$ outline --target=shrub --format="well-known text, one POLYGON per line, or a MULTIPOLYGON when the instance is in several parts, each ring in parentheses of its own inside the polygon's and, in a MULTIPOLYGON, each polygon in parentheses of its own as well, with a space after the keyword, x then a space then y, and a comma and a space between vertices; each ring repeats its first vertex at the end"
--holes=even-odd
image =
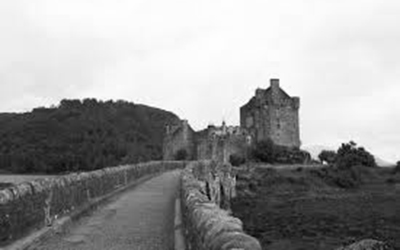
POLYGON ((263 140, 256 143, 252 150, 252 155, 254 159, 263 162, 269 163, 273 163, 276 157, 277 151, 279 150, 272 140, 268 139, 267 140, 263 140))
POLYGON ((301 150, 297 148, 291 148, 283 146, 276 145, 272 140, 268 139, 256 143, 253 147, 251 151, 252 158, 257 161, 268 163, 273 163, 292 164, 310 162, 311 160, 311 156, 308 152, 301 150))
POLYGON ((235 166, 239 166, 245 163, 246 161, 245 157, 241 156, 243 155, 235 154, 231 154, 229 158, 229 163, 230 161, 231 165, 235 166))
POLYGON ((335 151, 331 150, 322 150, 320 154, 319 153, 318 157, 322 164, 323 163, 325 162, 329 164, 333 164, 334 163, 336 159, 336 155, 337 155, 335 151))
POLYGON ((359 186, 362 182, 361 180, 361 176, 357 168, 351 167, 347 169, 343 169, 332 167, 323 167, 325 168, 311 170, 310 172, 315 175, 321 179, 326 183, 329 185, 335 186, 348 189, 349 188, 355 188, 359 186))
POLYGON ((396 164, 395 169, 394 167, 393 174, 395 174, 400 173, 400 162, 399 160, 396 164))
POLYGON ((175 156, 175 160, 181 161, 189 159, 188 158, 188 153, 185 149, 181 149, 177 151, 175 156))
POLYGON ((276 163, 291 164, 300 164, 307 163, 307 164, 311 162, 311 155, 307 152, 303 150, 301 150, 297 148, 293 148, 281 147, 281 148, 276 155, 275 161, 276 163))
POLYGON ((342 144, 340 148, 338 149, 336 158, 335 162, 338 167, 342 169, 349 168, 353 166, 357 166, 359 165, 369 167, 377 167, 374 156, 367 151, 362 147, 357 147, 357 144, 351 141, 347 143, 342 144))

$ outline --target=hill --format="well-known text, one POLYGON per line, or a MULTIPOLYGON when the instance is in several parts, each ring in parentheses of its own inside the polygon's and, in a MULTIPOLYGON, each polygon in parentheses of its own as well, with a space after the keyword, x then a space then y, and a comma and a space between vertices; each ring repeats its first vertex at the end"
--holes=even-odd
POLYGON ((17 173, 54 173, 92 170, 114 165, 161 159, 162 155, 162 142, 164 135, 165 124, 178 122, 179 118, 175 114, 159 109, 143 105, 135 104, 124 101, 108 101, 104 102, 93 99, 85 99, 81 100, 62 100, 58 106, 49 108, 36 108, 26 113, 6 113, 0 114, 0 170, 5 170, 17 173))

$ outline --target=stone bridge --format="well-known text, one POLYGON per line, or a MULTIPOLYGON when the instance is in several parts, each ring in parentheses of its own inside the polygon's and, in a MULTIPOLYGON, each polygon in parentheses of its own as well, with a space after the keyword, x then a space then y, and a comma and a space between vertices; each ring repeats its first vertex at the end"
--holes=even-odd
POLYGON ((43 179, 20 184, 0 191, 0 249, 7 249, 172 249, 187 249, 200 250, 235 249, 254 250, 261 249, 259 241, 244 233, 241 220, 230 216, 230 198, 235 195, 235 175, 229 164, 220 164, 210 161, 186 162, 152 162, 141 164, 115 167, 83 173, 78 173, 51 179, 43 179))

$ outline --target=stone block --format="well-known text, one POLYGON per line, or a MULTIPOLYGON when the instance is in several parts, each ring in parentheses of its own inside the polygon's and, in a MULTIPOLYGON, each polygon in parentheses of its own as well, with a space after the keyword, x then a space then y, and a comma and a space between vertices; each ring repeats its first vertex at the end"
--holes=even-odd
POLYGON ((242 222, 237 218, 230 216, 229 212, 220 208, 219 203, 221 196, 221 192, 225 192, 224 196, 228 196, 228 202, 232 192, 226 191, 234 188, 234 182, 230 181, 234 179, 231 174, 232 168, 225 166, 220 166, 213 162, 201 161, 203 162, 192 162, 182 171, 181 186, 181 199, 183 211, 183 221, 186 228, 186 235, 189 249, 197 250, 224 249, 261 249, 259 242, 254 238, 244 233, 242 222), (208 194, 211 194, 211 200, 208 194))

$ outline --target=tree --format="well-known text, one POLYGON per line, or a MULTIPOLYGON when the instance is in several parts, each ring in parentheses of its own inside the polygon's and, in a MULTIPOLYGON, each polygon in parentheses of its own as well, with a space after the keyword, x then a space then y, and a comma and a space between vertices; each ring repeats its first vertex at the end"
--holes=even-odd
POLYGON ((397 161, 396 165, 393 171, 394 174, 400 173, 400 161, 397 161))
POLYGON ((88 98, 83 100, 62 100, 59 105, 49 108, 42 107, 26 113, 0 114, 0 170, 6 170, 10 172, 27 173, 59 173, 75 171, 85 171, 122 164, 135 163, 142 160, 156 160, 162 158, 162 146, 166 124, 175 123, 179 121, 178 117, 172 113, 163 110, 142 105, 138 105, 124 101, 115 102, 111 101, 104 102, 88 98))
POLYGON ((337 155, 335 163, 340 168, 350 168, 350 167, 359 165, 369 167, 376 167, 377 165, 374 156, 367 151, 362 147, 357 147, 356 143, 352 141, 348 142, 350 143, 343 143, 337 152, 337 155))
POLYGON ((322 150, 318 156, 319 159, 322 163, 325 162, 329 164, 331 164, 335 163, 336 157, 337 155, 335 151, 331 150, 322 150))

